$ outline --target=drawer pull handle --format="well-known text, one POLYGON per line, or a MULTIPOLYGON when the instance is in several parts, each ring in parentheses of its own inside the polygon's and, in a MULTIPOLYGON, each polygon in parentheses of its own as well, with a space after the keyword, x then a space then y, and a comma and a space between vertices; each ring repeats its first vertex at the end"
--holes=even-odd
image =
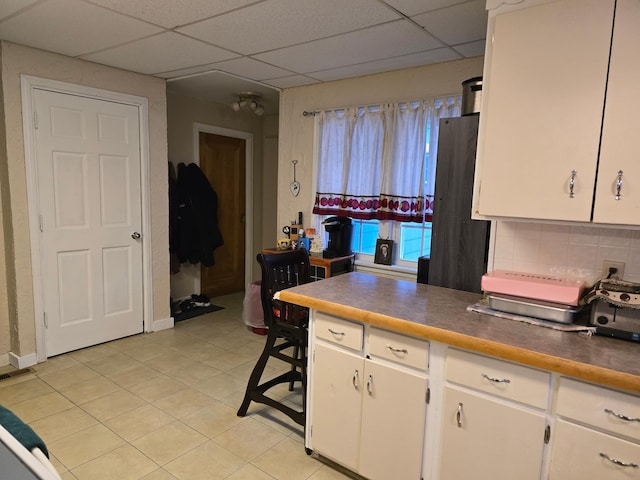
POLYGON ((623 467, 635 468, 639 468, 639 465, 635 463, 626 463, 616 459, 612 458, 608 455, 602 452, 598 455, 603 458, 607 460, 616 465, 623 467))
POLYGON ((387 349, 394 353, 398 353, 405 354, 405 355, 409 353, 407 349, 400 349, 387 345, 387 349))
POLYGON ((623 172, 624 171, 620 170, 617 172, 616 191, 615 200, 620 200, 621 198, 621 191, 623 183, 623 172))
POLYGON ((352 383, 355 389, 355 390, 359 390, 359 374, 358 370, 355 370, 352 379, 352 383))
POLYGON ((343 332, 336 331, 330 328, 328 330, 332 335, 337 336, 341 336, 339 337, 345 336, 345 333, 343 332))
POLYGON ((576 169, 572 170, 571 175, 569 182, 569 198, 574 198, 575 196, 574 192, 575 184, 575 178, 577 173, 576 169))
POLYGON ((636 418, 630 417, 617 413, 610 409, 606 408, 605 407, 604 412, 612 415, 618 418, 628 422, 640 422, 640 418, 636 418))
POLYGON ((492 382, 497 383, 510 383, 510 380, 508 379, 499 379, 492 377, 491 377, 486 374, 482 373, 481 376, 486 379, 492 382))
POLYGON ((373 380, 372 375, 369 375, 367 383, 367 391, 370 397, 372 394, 373 384, 373 380))
POLYGON ((462 420, 463 408, 463 404, 461 403, 459 403, 457 408, 456 417, 457 428, 462 428, 462 420))

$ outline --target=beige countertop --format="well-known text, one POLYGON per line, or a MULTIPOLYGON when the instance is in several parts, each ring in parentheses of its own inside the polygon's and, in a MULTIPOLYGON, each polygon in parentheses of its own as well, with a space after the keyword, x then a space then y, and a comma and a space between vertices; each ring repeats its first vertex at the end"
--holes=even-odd
POLYGON ((565 332, 467 311, 466 307, 481 299, 481 295, 356 272, 352 272, 324 280, 281 291, 282 300, 391 330, 455 346, 609 386, 640 393, 640 345, 632 342, 575 332, 565 332))

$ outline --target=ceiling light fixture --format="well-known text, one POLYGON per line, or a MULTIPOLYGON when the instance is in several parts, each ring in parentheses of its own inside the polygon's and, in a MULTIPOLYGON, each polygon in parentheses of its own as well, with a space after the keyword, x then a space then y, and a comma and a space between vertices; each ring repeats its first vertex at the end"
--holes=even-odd
POLYGON ((246 107, 255 114, 260 116, 264 114, 264 108, 261 102, 261 95, 257 93, 249 92, 242 92, 237 94, 238 100, 232 103, 232 107, 234 111, 238 112, 246 107))

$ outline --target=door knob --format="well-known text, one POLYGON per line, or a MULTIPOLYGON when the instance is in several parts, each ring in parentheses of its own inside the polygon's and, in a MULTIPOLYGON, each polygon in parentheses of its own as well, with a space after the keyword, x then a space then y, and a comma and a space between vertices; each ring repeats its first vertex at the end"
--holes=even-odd
POLYGON ((132 238, 137 240, 141 238, 141 234, 137 232, 133 232, 131 235, 132 238))

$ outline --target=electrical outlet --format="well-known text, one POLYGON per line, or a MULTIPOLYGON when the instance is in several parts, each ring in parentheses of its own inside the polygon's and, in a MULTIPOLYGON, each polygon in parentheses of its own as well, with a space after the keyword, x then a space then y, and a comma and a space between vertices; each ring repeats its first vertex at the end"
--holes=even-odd
POLYGON ((604 260, 602 264, 602 275, 605 279, 609 274, 609 268, 613 268, 617 269, 616 273, 611 276, 615 276, 621 279, 623 278, 625 266, 625 263, 616 261, 604 260))

